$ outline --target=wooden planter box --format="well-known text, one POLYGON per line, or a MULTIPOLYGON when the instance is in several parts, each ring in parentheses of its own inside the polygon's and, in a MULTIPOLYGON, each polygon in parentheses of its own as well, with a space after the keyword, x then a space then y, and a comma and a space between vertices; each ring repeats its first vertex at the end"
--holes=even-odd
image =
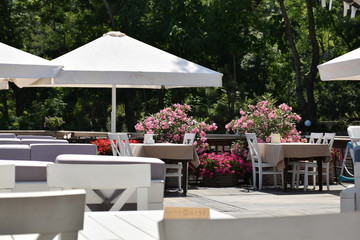
POLYGON ((201 186, 212 187, 233 187, 237 185, 237 182, 238 178, 236 174, 228 174, 222 175, 216 174, 212 177, 214 178, 206 177, 204 176, 202 181, 200 183, 201 186))

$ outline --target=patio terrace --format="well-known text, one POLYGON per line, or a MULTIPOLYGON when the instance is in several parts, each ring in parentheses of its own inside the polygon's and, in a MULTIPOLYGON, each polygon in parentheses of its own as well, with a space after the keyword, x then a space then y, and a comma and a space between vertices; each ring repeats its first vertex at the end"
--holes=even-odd
POLYGON ((312 190, 305 192, 301 189, 297 190, 292 189, 286 192, 279 188, 266 187, 261 191, 257 191, 251 190, 249 186, 220 188, 194 187, 190 187, 187 196, 184 196, 178 192, 168 191, 165 193, 164 206, 181 207, 205 207, 231 215, 237 218, 269 217, 280 216, 309 215, 323 214, 340 213, 340 191, 344 189, 348 183, 343 184, 335 184, 330 186, 330 191, 326 191, 320 192, 316 190, 312 190))

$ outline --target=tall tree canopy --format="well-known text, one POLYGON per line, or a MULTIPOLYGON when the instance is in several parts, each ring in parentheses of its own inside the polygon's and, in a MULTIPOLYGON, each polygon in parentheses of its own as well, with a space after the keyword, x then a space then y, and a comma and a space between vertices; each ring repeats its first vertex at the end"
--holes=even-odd
MULTIPOLYGON (((145 116, 173 103, 186 103, 191 105, 193 116, 218 124, 220 132, 224 132, 226 123, 237 117, 239 108, 254 101, 266 93, 291 106, 305 119, 309 119, 313 121, 346 119, 350 117, 358 117, 359 84, 355 82, 320 82, 318 74, 317 65, 356 48, 360 45, 359 15, 353 19, 342 16, 342 2, 334 2, 331 12, 321 7, 320 1, 310 0, 275 1, 265 0, 130 0, 105 0, 101 1, 89 0, 62 1, 58 0, 0 0, 0 41, 10 45, 48 59, 53 59, 95 39, 112 30, 121 31, 139 40, 189 60, 223 73, 223 88, 165 89, 158 90, 138 89, 118 89, 117 109, 118 131, 133 131, 136 121, 145 116)), ((108 131, 110 126, 111 94, 110 89, 42 88, 26 88, 20 89, 11 84, 11 89, 0 91, 0 123, 2 129, 42 129, 44 116, 55 115, 61 116, 66 120, 65 128, 69 130, 83 130, 108 131)))

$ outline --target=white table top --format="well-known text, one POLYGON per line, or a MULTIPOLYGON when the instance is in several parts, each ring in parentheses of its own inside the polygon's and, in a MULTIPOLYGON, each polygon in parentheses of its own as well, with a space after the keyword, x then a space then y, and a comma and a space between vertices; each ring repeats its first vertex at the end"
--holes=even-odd
MULTIPOLYGON (((149 239, 150 240, 159 239, 158 222, 163 219, 163 210, 156 210, 154 211, 127 211, 105 212, 85 212, 84 229, 79 232, 78 239, 81 240, 113 240, 124 239, 133 240, 138 239, 145 240, 149 239)), ((229 215, 215 211, 210 209, 210 219, 220 219, 235 218, 229 215)), ((32 235, 13 236, 15 240, 22 240, 24 239, 29 240, 36 239, 37 234, 30 234, 32 235)), ((0 236, 0 240, 7 239, 13 239, 9 236, 0 236)))

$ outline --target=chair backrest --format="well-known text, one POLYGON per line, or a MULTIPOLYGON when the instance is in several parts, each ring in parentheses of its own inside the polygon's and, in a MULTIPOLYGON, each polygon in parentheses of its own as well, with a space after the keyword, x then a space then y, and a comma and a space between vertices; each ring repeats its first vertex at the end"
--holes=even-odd
POLYGON ((351 239, 358 239, 360 232, 359 228, 360 222, 360 212, 351 212, 347 213, 299 216, 275 217, 257 218, 221 219, 167 219, 163 220, 158 223, 159 229, 160 240, 179 240, 183 239, 192 240, 203 239, 212 240, 216 240, 220 239, 225 240, 239 239, 256 240, 262 239, 273 240, 284 240, 288 239, 297 240, 315 240, 324 239, 328 240, 351 239), (340 229, 339 228, 339 223, 346 223, 340 229), (306 229, 306 233, 303 231, 299 231, 299 229, 306 229))
POLYGON ((358 146, 360 145, 360 126, 350 126, 347 128, 348 134, 353 145, 353 147, 358 146))
POLYGON ((16 138, 16 135, 13 133, 0 133, 0 138, 16 138))
POLYGON ((261 156, 259 146, 257 140, 256 134, 254 133, 245 133, 245 134, 247 141, 249 149, 250 156, 253 164, 256 162, 262 163, 261 162, 261 156))
POLYGON ((195 133, 185 133, 184 135, 183 144, 192 145, 194 141, 195 137, 195 133))
POLYGON ((332 150, 333 142, 334 144, 334 139, 336 135, 336 133, 325 133, 323 137, 323 139, 322 143, 324 144, 328 144, 330 151, 332 150))
POLYGON ((30 152, 30 159, 34 161, 46 161, 55 162, 57 156, 63 154, 89 154, 96 155, 97 151, 97 148, 95 144, 75 143, 71 143, 61 144, 63 143, 55 144, 47 144, 43 143, 45 144, 31 144, 30 147, 31 151, 30 152))
POLYGON ((132 153, 129 141, 128 135, 125 133, 108 133, 108 137, 110 140, 110 142, 112 150, 114 156, 132 156, 132 153))
POLYGON ((13 164, 0 164, 0 192, 8 192, 13 190, 15 186, 15 165, 13 164))
POLYGON ((41 235, 36 239, 52 239, 59 234, 65 239, 77 239, 78 231, 83 229, 85 198, 85 191, 81 189, 76 190, 37 192, 0 193, 0 235, 23 234, 38 233, 41 235))
POLYGON ((322 143, 323 133, 320 133, 312 132, 310 135, 309 143, 317 144, 321 144, 322 143))
MULTIPOLYGON (((78 188, 85 189, 87 193, 86 204, 96 204, 103 203, 104 199, 96 195, 93 190, 105 190, 130 189, 131 193, 130 196, 125 196, 126 200, 137 190, 140 188, 150 188, 151 176, 150 164, 52 164, 47 166, 47 180, 48 186, 52 189, 57 189, 78 188)), ((125 201, 111 209, 119 211, 124 204, 125 201)))
POLYGON ((108 133, 108 138, 110 141, 111 149, 112 147, 113 156, 121 156, 119 144, 120 141, 117 133, 108 133))

